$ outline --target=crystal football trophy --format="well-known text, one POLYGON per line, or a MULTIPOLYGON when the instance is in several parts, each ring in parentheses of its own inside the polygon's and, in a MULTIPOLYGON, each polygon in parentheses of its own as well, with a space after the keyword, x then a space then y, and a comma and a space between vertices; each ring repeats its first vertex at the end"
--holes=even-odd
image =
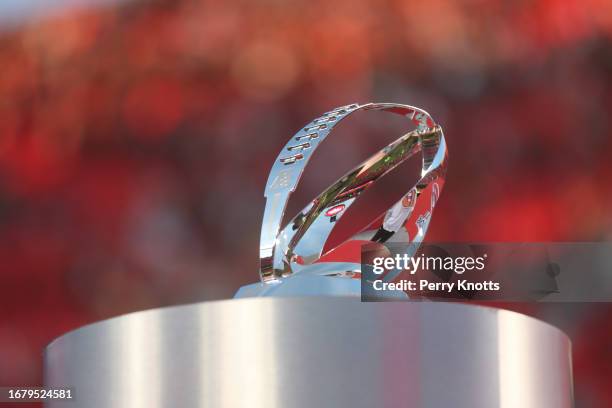
POLYGON ((466 408, 568 408, 572 407, 571 346, 568 337, 553 326, 510 311, 456 303, 432 302, 360 302, 359 293, 360 246, 373 242, 421 243, 444 182, 446 163, 446 146, 442 131, 425 111, 409 106, 384 103, 346 106, 330 111, 300 130, 284 148, 272 169, 265 192, 267 200, 261 237, 261 282, 241 288, 234 299, 141 311, 92 324, 60 336, 46 347, 44 358, 44 385, 48 388, 72 388, 73 400, 46 400, 46 408, 260 408, 281 407, 302 408, 443 407, 466 408), (330 186, 281 229, 285 205, 313 151, 339 121, 357 110, 380 110, 403 115, 416 124, 416 129, 393 142, 330 186), (423 156, 421 178, 393 207, 338 246, 330 249, 325 246, 333 227, 359 195, 380 177, 420 150, 423 156))
MULTIPOLYGON (((368 242, 393 242, 409 244, 407 250, 415 251, 426 234, 434 208, 443 186, 446 172, 447 150, 443 132, 427 112, 415 107, 390 103, 369 103, 364 105, 354 104, 334 109, 313 120, 294 135, 285 146, 274 163, 265 188, 266 204, 260 240, 260 283, 241 288, 235 297, 263 296, 335 295, 340 296, 361 296, 359 247, 368 242), (376 110, 405 116, 416 127, 367 159, 334 183, 313 200, 281 230, 281 224, 289 197, 295 189, 312 154, 339 122, 357 111, 376 110), (335 225, 357 199, 380 178, 420 151, 422 156, 420 180, 390 209, 336 248, 326 249, 326 243, 335 225)), ((392 280, 395 273, 385 277, 392 280)))

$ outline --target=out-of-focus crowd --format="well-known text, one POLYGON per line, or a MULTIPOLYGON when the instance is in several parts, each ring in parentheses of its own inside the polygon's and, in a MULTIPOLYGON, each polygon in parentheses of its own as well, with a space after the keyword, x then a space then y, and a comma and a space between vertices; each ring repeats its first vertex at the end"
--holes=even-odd
MULTIPOLYGON (((384 1, 179 1, 130 2, 68 11, 26 22, 0 36, 0 385, 31 385, 41 383, 41 348, 54 337, 83 324, 127 312, 166 305, 231 297, 239 286, 256 280, 259 230, 264 201, 263 188, 270 166, 282 146, 301 126, 330 108, 354 102, 400 102, 426 108, 445 129, 450 155, 448 179, 430 228, 429 241, 595 241, 612 239, 612 144, 610 120, 612 112, 612 3, 602 0, 548 0, 513 2, 480 0, 384 1)), ((548 306, 505 305, 561 324, 573 337, 578 407, 612 407, 612 308, 604 304, 548 306)), ((370 111, 342 125, 315 157, 291 208, 293 213, 344 172, 409 128, 400 120, 370 111)), ((412 181, 395 176, 363 210, 382 210, 410 186, 412 181)))

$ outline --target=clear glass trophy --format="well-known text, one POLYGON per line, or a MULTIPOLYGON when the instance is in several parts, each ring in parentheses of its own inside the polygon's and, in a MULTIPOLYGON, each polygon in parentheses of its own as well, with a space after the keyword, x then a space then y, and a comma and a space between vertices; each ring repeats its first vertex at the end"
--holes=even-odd
POLYGON ((387 103, 349 104, 332 110, 309 123, 291 138, 273 165, 265 190, 266 204, 260 243, 260 282, 240 288, 235 298, 138 312, 95 323, 62 335, 45 348, 45 387, 72 389, 73 400, 47 400, 45 407, 96 408, 308 408, 437 407, 470 408, 572 408, 571 343, 565 334, 549 324, 506 310, 453 302, 413 301, 405 297, 392 302, 361 302, 361 246, 370 244, 403 243, 412 254, 424 238, 446 177, 447 149, 442 130, 425 111, 411 106, 387 103), (339 122, 356 111, 374 110, 400 114, 416 127, 338 179, 282 227, 286 204, 314 151, 339 122), (379 179, 412 155, 422 155, 421 176, 392 207, 333 249, 325 246, 333 229, 361 194, 379 179))

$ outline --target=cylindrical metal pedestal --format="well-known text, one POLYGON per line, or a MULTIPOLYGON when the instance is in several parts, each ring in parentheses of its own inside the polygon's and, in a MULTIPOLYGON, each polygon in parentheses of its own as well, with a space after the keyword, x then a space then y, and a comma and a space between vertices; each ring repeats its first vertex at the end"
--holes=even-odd
POLYGON ((211 302, 139 312, 97 323, 66 334, 50 344, 45 352, 45 386, 50 387, 73 387, 76 401, 47 403, 46 407, 99 408, 216 407, 309 408, 316 407, 345 408, 372 407, 535 408, 572 407, 572 393, 570 342, 561 331, 540 321, 509 311, 453 303, 364 303, 348 298, 311 298, 252 298, 211 302))

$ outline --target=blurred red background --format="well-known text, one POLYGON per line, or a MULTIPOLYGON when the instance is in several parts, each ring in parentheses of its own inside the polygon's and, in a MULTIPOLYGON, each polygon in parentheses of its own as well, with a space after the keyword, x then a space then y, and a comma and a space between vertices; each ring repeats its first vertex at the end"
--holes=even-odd
MULTIPOLYGON (((287 139, 306 123, 328 109, 354 102, 399 102, 423 107, 444 127, 450 153, 449 175, 428 236, 429 241, 594 241, 612 239, 612 145, 609 122, 612 111, 612 3, 602 0, 509 2, 481 0, 411 2, 399 1, 228 1, 180 0, 118 3, 24 13, 18 20, 5 21, 0 36, 0 266, 0 386, 41 384, 41 352, 46 343, 63 332, 100 319, 152 307, 231 297, 239 286, 257 280, 257 252, 265 182, 270 166, 287 139)), ((574 342, 577 407, 612 407, 612 308, 607 304, 502 304, 552 322, 566 330, 574 342)), ((400 135, 404 122, 370 111, 340 126, 314 159, 291 208, 296 211, 323 188, 372 152, 400 135)), ((407 189, 396 189, 397 177, 380 188, 361 216, 373 209, 381 210, 407 189)))

